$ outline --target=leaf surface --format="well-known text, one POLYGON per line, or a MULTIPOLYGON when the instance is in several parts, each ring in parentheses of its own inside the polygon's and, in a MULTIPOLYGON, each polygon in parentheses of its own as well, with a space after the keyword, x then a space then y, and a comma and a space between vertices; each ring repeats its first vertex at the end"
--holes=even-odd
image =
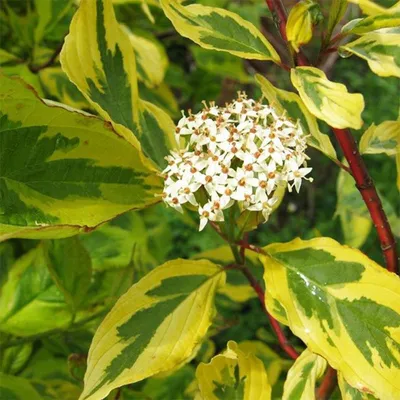
POLYGON ((235 342, 229 341, 225 352, 214 357, 209 364, 200 363, 196 371, 196 375, 200 391, 200 399, 209 400, 229 400, 233 399, 242 400, 271 400, 271 388, 263 362, 253 354, 244 352, 235 342))
POLYGON ((113 389, 126 384, 136 382, 161 372, 171 370, 189 359, 196 347, 204 337, 210 325, 213 314, 213 302, 215 291, 225 282, 225 274, 221 268, 208 261, 173 260, 157 267, 129 289, 119 300, 101 324, 94 337, 88 356, 88 367, 85 377, 85 386, 81 399, 102 399, 113 389))
POLYGON ((166 15, 171 21, 175 28, 181 35, 190 39, 202 47, 213 50, 225 51, 242 58, 262 60, 270 60, 275 62, 279 62, 280 58, 271 44, 267 41, 262 33, 251 23, 245 20, 236 13, 219 8, 212 7, 195 4, 184 6, 177 0, 161 0, 161 4, 166 15))
POLYGON ((315 67, 297 67, 291 70, 291 79, 293 84, 299 92, 301 98, 308 109, 314 116, 326 122, 331 126, 339 129, 350 127, 356 129, 361 128, 363 122, 361 118, 361 114, 364 108, 364 100, 361 94, 348 93, 347 89, 345 85, 328 80, 324 72, 315 67))
POLYGON ((295 361, 295 362, 289 371, 284 385, 283 400, 315 400, 316 381, 323 375, 327 365, 326 360, 320 356, 306 349, 301 354, 295 361))
POLYGON ((290 243, 273 244, 264 248, 268 255, 262 258, 265 268, 265 278, 267 290, 266 305, 268 309, 276 319, 289 325, 294 334, 301 338, 311 350, 325 358, 331 366, 341 372, 350 385, 357 387, 362 391, 372 393, 378 398, 395 399, 400 390, 400 278, 384 269, 359 251, 342 245, 329 238, 319 238, 306 241, 296 239, 290 243), (274 301, 276 300, 286 312, 287 320, 275 311, 274 301))
POLYGON ((161 191, 160 179, 142 163, 139 151, 116 133, 108 124, 96 117, 59 107, 47 105, 37 98, 32 89, 26 86, 20 81, 1 76, 0 103, 1 126, 0 131, 0 235, 2 239, 14 237, 56 238, 70 236, 82 230, 89 230, 101 223, 131 209, 142 208, 158 201, 154 194, 161 191))
POLYGON ((380 76, 385 77, 391 76, 400 77, 400 27, 395 28, 385 28, 364 34, 364 35, 354 41, 340 47, 340 50, 357 56, 367 61, 370 68, 374 73, 380 76))

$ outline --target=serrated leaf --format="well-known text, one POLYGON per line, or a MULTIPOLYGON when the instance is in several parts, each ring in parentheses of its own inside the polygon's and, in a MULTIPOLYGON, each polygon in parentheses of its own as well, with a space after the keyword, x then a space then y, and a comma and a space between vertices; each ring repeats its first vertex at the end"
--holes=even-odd
POLYGON ((400 389, 400 278, 381 267, 359 251, 340 244, 330 238, 319 238, 306 241, 296 239, 292 242, 267 246, 264 250, 269 254, 261 259, 266 267, 264 276, 267 288, 266 303, 267 308, 276 319, 289 325, 294 334, 301 338, 311 350, 325 358, 333 368, 341 372, 350 385, 357 387, 362 391, 372 393, 378 398, 395 399, 400 389), (284 319, 274 310, 274 301, 278 301, 285 310, 288 318, 284 319))
POLYGON ((327 366, 326 360, 320 356, 306 349, 301 354, 295 361, 289 371, 284 385, 283 400, 315 400, 315 396, 316 382, 324 373, 327 366))
POLYGON ((161 372, 171 370, 191 357, 194 349, 204 337, 210 325, 213 314, 213 300, 215 292, 225 282, 225 273, 220 267, 208 261, 173 260, 157 267, 129 289, 119 300, 97 330, 90 349, 88 359, 88 369, 85 376, 85 387, 81 399, 95 400, 103 398, 113 389, 126 384, 136 382, 161 372))
POLYGON ((311 135, 307 137, 307 143, 320 151, 330 158, 336 160, 337 158, 336 152, 329 138, 329 136, 320 132, 316 118, 311 114, 299 96, 295 93, 289 92, 275 87, 265 78, 257 73, 256 80, 260 86, 263 94, 274 108, 281 114, 285 114, 292 119, 301 123, 304 133, 311 135))
POLYGON ((383 28, 398 27, 400 24, 400 10, 391 14, 383 14, 373 15, 366 18, 354 20, 349 22, 342 28, 342 32, 361 35, 376 30, 383 28))
MULTIPOLYGON (((257 297, 257 295, 254 290, 249 284, 242 272, 234 269, 229 269, 226 271, 227 279, 225 284, 218 291, 236 302, 245 302, 252 298, 257 297)), ((224 246, 196 254, 192 259, 207 259, 217 264, 224 265, 228 265, 235 262, 232 252, 229 246, 224 246)), ((258 278, 262 280, 263 269, 261 263, 259 262, 257 254, 252 252, 246 252, 246 262, 252 273, 258 278)))
POLYGON ((341 46, 340 49, 355 55, 367 61, 370 68, 377 75, 385 77, 392 76, 400 77, 400 28, 385 28, 364 34, 356 40, 341 46))
POLYGON ((315 67, 297 67, 291 70, 291 79, 293 84, 299 92, 301 98, 310 112, 318 118, 325 121, 331 126, 335 128, 345 128, 350 127, 356 129, 361 128, 363 122, 361 118, 361 114, 364 108, 364 100, 361 94, 348 93, 347 89, 345 85, 328 80, 324 72, 315 67))
POLYGON ((166 164, 164 158, 168 153, 174 142, 174 125, 171 119, 157 107, 141 101, 138 94, 136 64, 134 50, 127 34, 118 23, 115 16, 111 0, 82 0, 70 26, 70 32, 66 39, 61 55, 61 66, 71 80, 101 116, 112 123, 114 127, 121 135, 138 149, 160 169, 166 164), (164 125, 159 125, 161 117, 164 125))
POLYGON ((39 71, 39 78, 46 94, 46 98, 53 99, 77 109, 89 109, 90 105, 76 87, 71 82, 60 67, 50 67, 39 71))
POLYGON ((238 14, 219 8, 205 6, 198 4, 193 4, 185 7, 176 0, 161 0, 161 4, 166 15, 171 21, 175 28, 181 35, 190 39, 202 47, 213 50, 225 51, 237 56, 248 59, 269 60, 276 62, 280 61, 279 56, 271 44, 266 40, 264 36, 254 25, 240 17, 238 14))
POLYGON ((84 298, 83 294, 87 292, 91 283, 92 271, 91 260, 89 254, 77 237, 54 240, 45 242, 46 253, 48 260, 48 266, 50 273, 56 284, 63 294, 66 302, 74 314, 80 306, 84 298))
POLYGON ((210 400, 229 400, 233 399, 242 400, 267 400, 271 399, 271 387, 264 365, 261 360, 251 353, 246 353, 233 341, 229 341, 225 352, 214 357, 209 364, 200 363, 196 371, 196 375, 200 391, 199 399, 210 400))
POLYGON ((290 11, 287 22, 286 27, 287 40, 289 41, 295 51, 299 53, 299 48, 303 45, 308 43, 311 40, 313 32, 313 25, 311 9, 317 5, 312 1, 300 1, 294 5, 290 11))
POLYGON ((0 233, 2 239, 14 237, 56 238, 70 236, 82 230, 89 230, 101 223, 131 209, 142 208, 158 201, 154 194, 161 190, 160 179, 142 163, 139 152, 99 118, 53 106, 48 106, 36 97, 35 93, 21 82, 1 76, 0 95, 1 128, 0 133, 0 197, 0 233))
POLYGON ((338 375, 338 383, 341 395, 342 395, 342 400, 375 400, 375 397, 367 393, 360 392, 359 390, 351 386, 344 380, 343 376, 340 372, 338 375))
POLYGON ((369 0, 347 0, 351 3, 358 4, 364 14, 371 15, 385 14, 389 14, 394 13, 398 11, 400 7, 400 2, 395 3, 392 7, 388 8, 386 8, 380 5, 373 1, 369 0))
POLYGON ((13 376, 0 373, 0 398, 7 400, 27 400, 25 399, 34 400, 42 400, 42 398, 39 394, 30 383, 29 381, 23 378, 13 376))
POLYGON ((372 228, 372 223, 370 215, 366 206, 359 192, 355 186, 354 178, 344 170, 340 170, 336 185, 337 191, 337 203, 335 215, 339 215, 345 243, 352 247, 359 248, 364 244, 372 228))

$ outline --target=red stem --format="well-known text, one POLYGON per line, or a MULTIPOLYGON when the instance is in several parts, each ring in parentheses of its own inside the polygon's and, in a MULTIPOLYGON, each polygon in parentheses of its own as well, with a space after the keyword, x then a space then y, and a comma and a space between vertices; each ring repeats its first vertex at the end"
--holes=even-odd
POLYGON ((342 129, 332 128, 347 160, 358 189, 359 190, 368 209, 377 231, 388 270, 392 272, 397 272, 398 268, 398 261, 396 249, 395 240, 378 194, 364 162, 359 152, 354 138, 348 129, 342 129))
MULTIPOLYGON (((351 133, 348 129, 342 129, 332 128, 350 168, 352 176, 353 176, 357 187, 369 211, 372 220, 377 231, 387 268, 391 272, 398 273, 398 258, 395 244, 396 244, 390 225, 383 209, 381 201, 363 160, 360 154, 356 143, 351 133)), ((266 0, 268 6, 272 14, 279 19, 279 32, 286 31, 286 23, 287 19, 285 11, 280 0, 266 0)), ((305 56, 301 52, 297 56, 297 64, 301 66, 309 66, 310 64, 305 56)), ((335 42, 341 38, 338 34, 332 39, 331 43, 335 42)))
POLYGON ((336 387, 337 383, 337 372, 332 367, 328 367, 328 369, 320 386, 317 391, 316 396, 318 400, 328 400, 332 394, 336 387))

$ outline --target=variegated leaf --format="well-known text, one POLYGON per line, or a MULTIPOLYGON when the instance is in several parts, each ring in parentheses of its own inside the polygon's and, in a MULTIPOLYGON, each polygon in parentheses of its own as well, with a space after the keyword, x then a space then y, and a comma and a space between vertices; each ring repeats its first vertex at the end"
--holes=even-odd
POLYGON ((205 6, 198 4, 194 4, 187 6, 183 6, 178 0, 161 0, 161 4, 166 15, 171 21, 176 29, 181 35, 190 39, 202 47, 214 50, 225 51, 237 56, 248 59, 269 60, 276 62, 280 61, 279 56, 271 44, 267 41, 262 33, 251 23, 245 20, 236 13, 219 8, 205 6))
POLYGON ((377 154, 384 153, 388 155, 396 155, 400 153, 400 120, 395 121, 386 121, 376 126, 373 124, 368 128, 362 136, 360 142, 359 147, 361 154, 377 154))
POLYGON ((317 149, 330 158, 335 160, 337 159, 336 152, 329 138, 329 136, 320 132, 316 118, 310 113, 301 99, 297 94, 276 88, 265 78, 257 73, 256 80, 260 86, 263 94, 274 108, 281 114, 285 114, 295 121, 299 120, 305 133, 311 135, 306 138, 309 145, 317 149))
POLYGON ((389 14, 396 13, 400 8, 400 1, 396 2, 392 7, 388 8, 386 8, 375 2, 370 0, 347 0, 351 3, 358 4, 364 14, 370 15, 389 14))
POLYGON ((213 301, 215 293, 225 280, 225 273, 220 267, 208 261, 173 260, 157 267, 129 289, 119 300, 99 327, 94 337, 88 356, 88 367, 85 377, 85 385, 81 400, 92 400, 102 399, 113 389, 126 384, 136 382, 164 371, 172 370, 192 357, 194 349, 204 337, 211 323, 213 315, 213 301))
POLYGON ((342 400, 375 400, 375 397, 370 394, 363 392, 361 392, 357 389, 351 386, 346 382, 341 373, 339 373, 338 376, 338 383, 340 391, 342 398, 342 400))
POLYGON ((390 156, 395 156, 397 169, 397 186, 400 191, 400 134, 399 136, 400 128, 400 119, 396 121, 386 121, 376 126, 373 124, 367 129, 361 138, 359 149, 362 154, 376 154, 385 153, 390 156))
POLYGON ((153 161, 160 170, 165 164, 164 158, 168 153, 174 142, 174 125, 170 117, 157 107, 141 101, 138 96, 136 64, 134 50, 127 33, 122 28, 116 20, 111 0, 82 0, 70 26, 70 32, 66 39, 61 55, 61 66, 70 79, 79 89, 101 116, 112 123, 115 129, 137 148, 142 150, 145 156, 153 161))
POLYGON ((348 5, 348 0, 332 0, 331 3, 328 16, 327 29, 324 36, 323 41, 324 47, 328 44, 332 35, 333 31, 336 26, 341 20, 345 13, 348 5))
POLYGON ((130 32, 128 28, 124 26, 124 28, 128 35, 134 49, 135 54, 138 79, 144 82, 149 87, 158 86, 163 81, 168 65, 168 58, 164 48, 155 38, 150 36, 146 37, 130 32))
POLYGON ((35 38, 35 43, 37 44, 46 36, 50 34, 60 21, 63 18, 70 12, 74 4, 74 0, 54 0, 50 1, 34 0, 36 12, 38 19, 34 34, 35 38))
POLYGON ((353 54, 367 61, 369 66, 373 72, 380 76, 386 77, 391 76, 400 77, 400 27, 395 28, 385 28, 364 34, 359 38, 340 47, 340 51, 347 53, 353 54))
POLYGON ((245 352, 234 341, 229 341, 225 352, 214 357, 209 364, 200 363, 196 371, 196 375, 200 391, 199 399, 208 400, 229 400, 233 399, 242 400, 271 400, 271 387, 263 362, 253 354, 245 352))
POLYGON ((384 28, 397 27, 400 25, 400 8, 399 11, 395 12, 391 14, 383 14, 373 15, 366 18, 351 21, 342 28, 342 32, 349 34, 356 34, 360 35, 384 28))
POLYGON ((361 128, 363 122, 361 118, 361 114, 364 108, 364 100, 362 95, 349 93, 345 85, 328 80, 324 72, 315 67, 298 67, 291 70, 291 79, 293 84, 299 92, 301 98, 310 112, 318 118, 325 121, 331 126, 337 128, 343 128, 350 127, 356 129, 361 128))
POLYGON ((29 381, 23 378, 18 377, 1 373, 0 374, 0 398, 6 400, 42 400, 42 398, 29 381))
POLYGON ((313 29, 312 9, 319 6, 312 0, 304 0, 296 3, 290 11, 287 22, 286 29, 287 39, 290 43, 295 51, 299 53, 299 48, 303 45, 307 43, 312 39, 313 29))
POLYGON ((17 260, 10 270, 8 279, 2 289, 2 295, 0 299, 0 328, 2 332, 9 333, 20 336, 29 336, 49 331, 53 329, 60 329, 66 327, 71 321, 72 315, 64 300, 64 296, 55 285, 48 270, 47 265, 46 250, 42 244, 17 260))
POLYGON ((32 89, 20 81, 1 76, 0 105, 1 119, 0 142, 0 238, 20 237, 53 238, 70 236, 82 230, 88 231, 101 223, 131 209, 145 207, 158 201, 154 194, 161 191, 160 179, 144 165, 137 150, 114 131, 110 125, 96 117, 59 107, 45 105, 35 94, 32 89))
POLYGON ((326 360, 320 356, 307 349, 306 348, 296 360, 294 364, 289 371, 284 385, 283 400, 315 400, 315 396, 316 382, 324 373, 327 366, 326 360))
POLYGON ((339 216, 344 237, 344 242, 351 247, 359 248, 364 244, 372 228, 372 223, 370 215, 366 206, 359 192, 355 186, 354 178, 344 170, 340 170, 336 185, 337 189, 337 204, 335 214, 339 216))
POLYGON ((43 69, 39 73, 39 77, 47 98, 50 99, 55 99, 62 103, 77 109, 89 109, 90 105, 84 97, 75 86, 75 85, 71 83, 67 76, 60 67, 52 67, 43 69))
MULTIPOLYGON (((233 269, 226 270, 227 278, 226 284, 219 289, 219 292, 225 295, 236 302, 244 302, 252 298, 257 296, 253 288, 249 285, 248 281, 240 271, 233 269)), ((229 246, 224 246, 197 254, 192 258, 197 259, 207 259, 217 264, 224 265, 228 265, 235 262, 232 252, 229 246)), ((257 254, 252 252, 246 252, 246 262, 254 275, 262 281, 263 269, 261 263, 259 262, 257 254)))
POLYGON ((261 257, 265 266, 266 296, 266 306, 273 316, 283 323, 288 324, 293 332, 302 339, 311 350, 325 358, 331 366, 341 372, 350 385, 372 394, 379 398, 394 400, 400 391, 400 277, 382 268, 359 251, 342 245, 329 238, 318 238, 307 241, 297 240, 283 244, 273 244, 264 248, 268 255, 261 257), (287 315, 287 319, 275 312, 275 301, 279 302, 287 315))
POLYGON ((263 342, 258 340, 247 340, 239 343, 239 349, 246 354, 252 354, 261 360, 264 364, 270 385, 273 387, 277 382, 283 368, 283 359, 274 351, 263 342))
POLYGON ((81 305, 90 286, 92 275, 92 268, 90 256, 77 237, 61 239, 44 242, 46 252, 48 268, 53 279, 59 289, 63 294, 66 302, 69 306, 72 312, 75 313, 81 305))

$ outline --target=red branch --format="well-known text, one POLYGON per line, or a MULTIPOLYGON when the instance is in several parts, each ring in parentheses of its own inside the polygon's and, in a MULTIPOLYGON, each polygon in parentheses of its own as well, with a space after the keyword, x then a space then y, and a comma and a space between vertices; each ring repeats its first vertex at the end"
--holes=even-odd
POLYGON ((316 396, 317 400, 328 400, 332 394, 336 387, 337 383, 337 372, 332 367, 328 367, 328 369, 324 378, 320 386, 317 391, 316 396))
POLYGON ((348 129, 342 129, 332 128, 347 160, 356 184, 357 189, 359 190, 368 209, 377 231, 388 270, 392 272, 397 272, 398 268, 398 261, 396 249, 396 243, 389 223, 382 207, 381 201, 363 160, 359 152, 354 138, 348 129))
POLYGON ((288 356, 295 360, 299 355, 297 352, 289 343, 277 320, 272 317, 267 310, 265 304, 265 295, 264 291, 260 285, 255 278, 247 268, 243 266, 237 266, 242 271, 257 294, 263 309, 269 320, 272 328, 277 336, 279 343, 282 349, 286 352, 288 356))
MULTIPOLYGON (((342 129, 332 128, 350 168, 352 176, 353 176, 357 187, 369 211, 372 220, 377 231, 387 268, 391 272, 398 273, 398 258, 395 244, 396 244, 390 225, 383 209, 381 201, 363 160, 360 154, 356 143, 351 133, 348 129, 342 129)), ((286 24, 287 18, 286 13, 280 0, 265 0, 273 16, 277 18, 277 24, 283 38, 286 38, 286 24), (285 32, 283 36, 282 32, 285 32)), ((311 65, 305 56, 300 52, 296 57, 298 66, 307 66, 311 65)), ((334 41, 339 40, 335 36, 334 41)))

